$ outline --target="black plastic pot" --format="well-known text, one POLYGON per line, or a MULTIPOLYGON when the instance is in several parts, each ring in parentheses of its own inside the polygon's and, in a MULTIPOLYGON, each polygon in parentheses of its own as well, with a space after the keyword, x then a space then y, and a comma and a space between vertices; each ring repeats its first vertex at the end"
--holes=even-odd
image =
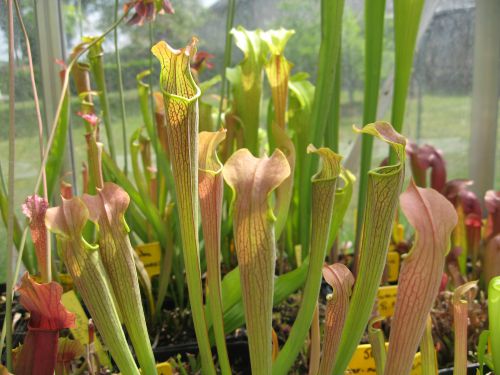
MULTIPOLYGON (((476 370, 480 369, 479 368, 479 364, 472 364, 467 367, 467 374, 470 375, 476 375, 476 370)), ((445 368, 447 369, 442 369, 438 371, 439 374, 446 375, 453 375, 453 368, 445 368)), ((487 374, 491 371, 488 367, 484 366, 484 373, 487 374)))
MULTIPOLYGON (((15 326, 12 334, 13 348, 14 348, 23 343, 27 332, 28 326, 28 321, 25 316, 26 311, 18 302, 17 298, 14 298, 13 303, 12 312, 13 319, 16 313, 21 313, 22 315, 21 319, 18 320, 15 326)), ((0 313, 0 325, 3 325, 5 317, 6 311, 5 312, 6 305, 4 304, 1 306, 2 310, 0 313)))
MULTIPOLYGON (((15 326, 12 335, 12 347, 15 348, 22 344, 24 341, 28 328, 28 320, 22 318, 15 326)), ((3 313, 0 317, 0 324, 4 325, 3 324, 3 322, 5 318, 5 313, 3 313)), ((0 361, 5 361, 6 359, 6 354, 4 350, 3 353, 2 358, 0 358, 0 361)))
MULTIPOLYGON (((249 357, 248 344, 246 337, 240 338, 232 338, 227 340, 227 348, 229 359, 232 364, 233 370, 242 375, 251 375, 250 361, 249 357)), ((166 346, 157 347, 153 349, 153 351, 155 358, 159 363, 167 360, 172 357, 176 357, 179 353, 181 355, 183 360, 187 362, 187 354, 197 354, 199 350, 196 342, 188 342, 188 343, 166 346)), ((215 353, 215 348, 212 348, 213 352, 215 353)))

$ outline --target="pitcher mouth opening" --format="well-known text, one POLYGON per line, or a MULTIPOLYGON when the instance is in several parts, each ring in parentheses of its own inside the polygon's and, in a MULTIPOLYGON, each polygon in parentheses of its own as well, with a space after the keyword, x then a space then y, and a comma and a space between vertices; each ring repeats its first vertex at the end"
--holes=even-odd
POLYGON ((157 57, 161 65, 160 81, 162 94, 170 98, 177 99, 187 102, 190 102, 198 98, 202 94, 191 73, 190 60, 196 52, 196 43, 199 41, 194 36, 186 47, 179 49, 174 48, 164 41, 158 42, 151 50, 153 54, 157 57))

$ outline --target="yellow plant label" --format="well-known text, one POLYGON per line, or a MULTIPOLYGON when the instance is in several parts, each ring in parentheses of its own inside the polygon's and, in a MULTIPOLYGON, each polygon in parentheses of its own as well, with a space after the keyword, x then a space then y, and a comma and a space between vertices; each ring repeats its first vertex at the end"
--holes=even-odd
MULTIPOLYGON (((376 368, 375 361, 372 354, 371 345, 369 344, 363 344, 358 346, 345 373, 346 374, 376 374, 376 368)), ((422 375, 422 369, 421 354, 419 351, 415 356, 411 372, 409 373, 412 375, 422 375)), ((389 345, 386 343, 386 347, 389 345)))
MULTIPOLYGON (((88 332, 88 318, 78 298, 73 290, 70 290, 62 295, 61 299, 63 304, 67 309, 69 311, 76 315, 75 327, 70 329, 75 339, 79 341, 82 345, 86 345, 89 343, 88 332)), ((96 336, 94 342, 97 354, 100 362, 107 366, 111 366, 111 362, 100 341, 96 336)))
POLYGON ((399 243, 403 241, 404 241, 405 231, 404 232, 404 227, 402 224, 398 223, 393 227, 392 239, 393 238, 394 243, 399 243))
MULTIPOLYGON (((156 364, 157 374, 158 375, 173 375, 173 371, 171 366, 169 362, 161 362, 163 363, 156 364)), ((140 373, 143 374, 142 369, 140 369, 140 373)))
POLYGON ((148 274, 150 278, 160 274, 161 249, 159 242, 153 242, 139 245, 134 249, 143 263, 148 274))
POLYGON ((399 276, 400 260, 400 256, 398 252, 394 251, 389 251, 387 257, 387 273, 388 281, 391 282, 395 282, 397 281, 399 276))
POLYGON ((171 365, 167 362, 164 362, 156 365, 157 369, 158 375, 173 375, 173 373, 171 365))
POLYGON ((379 287, 378 292, 378 311, 379 315, 386 318, 391 317, 394 313, 394 309, 396 301, 397 291, 397 285, 393 285, 391 286, 385 286, 379 287))

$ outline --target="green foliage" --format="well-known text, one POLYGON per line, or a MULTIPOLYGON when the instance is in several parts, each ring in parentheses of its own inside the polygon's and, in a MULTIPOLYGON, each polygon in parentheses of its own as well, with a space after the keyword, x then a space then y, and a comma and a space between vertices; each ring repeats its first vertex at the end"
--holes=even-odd
MULTIPOLYGON (((340 55, 342 27, 342 18, 344 6, 344 0, 333 0, 335 1, 322 0, 321 5, 321 39, 320 50, 318 60, 318 73, 314 98, 309 121, 312 125, 311 130, 308 135, 308 141, 313 144, 321 144, 324 137, 326 127, 329 122, 329 117, 330 113, 326 110, 329 106, 335 90, 334 84, 335 80, 337 64, 340 55)), ((309 238, 308 224, 311 212, 309 199, 310 195, 310 178, 312 174, 313 164, 311 159, 306 158, 304 161, 302 174, 299 182, 300 186, 300 191, 299 210, 301 211, 299 231, 300 229, 300 241, 302 248, 306 250, 309 238)))
MULTIPOLYGON (((365 81, 363 117, 363 123, 370 123, 376 121, 381 72, 383 36, 385 12, 385 0, 378 0, 365 2, 366 9, 365 20, 366 35, 365 46, 365 58, 364 62, 365 70, 365 81)), ((368 172, 371 167, 371 163, 373 143, 373 138, 368 135, 362 135, 362 144, 360 170, 360 184, 358 198, 358 214, 356 224, 355 253, 357 254, 359 250, 359 243, 366 199, 368 176, 368 172)))
POLYGON ((47 194, 49 202, 50 201, 57 196, 56 192, 59 192, 60 175, 65 157, 68 135, 70 116, 69 110, 70 100, 69 94, 66 94, 64 100, 63 105, 58 123, 57 132, 52 146, 50 150, 46 166, 47 184, 47 194))
POLYGON ((488 304, 489 326, 489 330, 491 343, 491 347, 492 361, 494 365, 496 371, 500 366, 500 318, 499 320, 500 312, 500 275, 491 279, 489 283, 488 290, 489 303, 488 304))
POLYGON ((354 92, 362 87, 363 81, 364 66, 363 62, 364 44, 363 32, 358 18, 350 7, 346 7, 343 18, 342 41, 342 52, 341 56, 342 60, 342 77, 343 87, 347 90, 350 104, 353 105, 355 101, 354 96, 354 92))
MULTIPOLYGON (((126 214, 133 240, 139 242, 158 240, 162 248, 160 287, 153 292, 158 296, 157 311, 161 312, 164 299, 168 295, 180 308, 184 307, 184 271, 188 280, 191 307, 205 372, 214 373, 208 339, 214 341, 214 326, 218 331, 218 347, 224 340, 223 329, 228 333, 244 324, 258 324, 266 316, 265 339, 270 335, 271 308, 304 285, 302 305, 288 340, 274 363, 273 373, 286 373, 302 348, 310 326, 314 307, 319 293, 322 266, 327 250, 333 248, 352 194, 355 178, 336 161, 335 176, 325 180, 316 174, 311 185, 310 175, 314 165, 305 154, 306 145, 312 140, 319 146, 323 143, 338 149, 340 87, 335 87, 340 77, 351 107, 358 106, 356 95, 366 84, 364 122, 375 121, 379 83, 389 72, 393 59, 392 20, 385 20, 384 1, 377 1, 378 18, 367 8, 367 25, 363 27, 360 16, 349 7, 343 12, 343 0, 322 0, 322 15, 318 2, 310 3, 299 0, 281 0, 278 6, 282 23, 297 32, 287 47, 286 53, 295 64, 295 70, 308 70, 316 82, 316 90, 303 72, 292 77, 285 90, 288 97, 282 110, 283 134, 291 139, 296 150, 296 170, 292 172, 293 187, 289 213, 281 214, 279 225, 284 234, 281 241, 268 231, 265 236, 272 250, 270 261, 257 251, 251 267, 240 259, 238 268, 229 250, 237 237, 231 233, 231 225, 235 224, 235 233, 255 217, 256 208, 265 208, 251 233, 240 241, 239 247, 254 247, 263 223, 271 227, 275 218, 270 208, 276 208, 277 194, 270 195, 253 203, 239 225, 233 213, 228 197, 221 198, 223 224, 221 232, 226 264, 230 267, 222 282, 222 316, 210 316, 220 311, 207 309, 203 302, 212 303, 210 294, 215 288, 204 294, 201 276, 204 272, 207 241, 198 241, 197 172, 196 156, 198 84, 205 99, 203 105, 207 123, 214 119, 219 97, 202 89, 219 83, 219 75, 204 83, 194 82, 185 65, 176 68, 184 73, 169 77, 169 67, 163 66, 161 78, 170 145, 160 144, 158 132, 166 126, 155 117, 160 106, 151 100, 153 87, 139 81, 139 92, 124 92, 132 124, 136 128, 131 140, 132 174, 128 175, 106 152, 102 161, 106 179, 118 182, 131 197, 131 205, 126 214), (301 241, 306 256, 302 264, 295 268, 295 248, 301 241), (275 249, 284 265, 293 269, 285 272, 279 267, 278 277, 274 278, 275 249), (265 299, 267 303, 264 315, 247 316, 265 299), (267 282, 265 293, 251 296, 265 278, 267 282), (176 217, 179 212, 182 237, 177 236, 176 217), (260 265, 265 262, 267 273, 256 274, 260 265), (339 174, 344 184, 337 189, 335 180, 339 174), (197 93, 178 92, 189 86, 197 93), (368 24, 377 21, 376 34, 368 24), (252 277, 253 283, 249 289, 244 283, 252 277), (149 138, 141 134, 144 124, 149 138), (170 280, 175 280, 174 286, 167 291, 170 280), (383 55, 382 64, 372 63, 383 55), (309 206, 314 215, 309 221, 309 206)), ((367 215, 360 214, 358 229, 364 231, 362 245, 364 252, 336 369, 343 371, 365 328, 384 266, 388 241, 404 172, 403 162, 370 171, 371 147, 363 147, 369 157, 362 169, 368 191, 367 215)), ((276 143, 269 128, 266 136, 259 113, 261 102, 269 103, 268 119, 276 118, 277 101, 271 102, 266 88, 262 89, 261 80, 267 48, 261 46, 261 36, 238 29, 236 43, 255 50, 254 57, 246 51, 242 64, 228 73, 233 88, 233 97, 219 103, 222 110, 234 109, 235 103, 250 114, 238 116, 232 129, 228 115, 224 124, 233 138, 230 146, 222 145, 227 159, 235 148, 249 148, 257 157, 270 144, 276 143), (242 87, 249 81, 257 82, 256 89, 245 92, 242 87), (250 130, 251 136, 241 137, 250 130)), ((150 39, 167 39, 173 45, 182 45, 197 30, 202 30, 208 22, 208 11, 195 0, 178 5, 174 16, 157 18, 151 27, 121 27, 120 34, 129 44, 120 50, 124 77, 136 77, 151 61, 138 56, 147 56, 150 39)), ((50 170, 49 183, 55 195, 62 160, 68 119, 73 113, 69 106, 76 103, 74 99, 64 103, 56 137, 47 166, 50 170)), ((403 160, 402 139, 392 134, 386 123, 366 126, 365 140, 376 134, 395 147, 403 160), (395 137, 391 140, 383 137, 389 132, 395 137), (381 135, 376 126, 383 127, 381 135)), ((102 67, 98 87, 102 96, 105 87, 111 91, 120 89, 114 75, 115 64, 107 62, 102 67)), ((68 35, 76 37, 80 23, 88 21, 81 15, 77 0, 64 4, 70 24, 68 35)), ((114 10, 110 3, 91 1, 83 3, 83 12, 96 12, 100 20, 111 19, 114 10)), ((265 347, 253 344, 252 353, 267 352, 259 367, 263 373, 270 373, 269 339, 265 347)), ((114 123, 118 96, 112 93, 104 107, 108 124, 114 123)), ((210 52, 220 41, 204 40, 206 34, 201 33, 201 46, 210 52)), ((255 188, 243 196, 240 203, 245 206, 259 189, 255 188)), ((20 91, 26 101, 21 110, 30 110, 29 96, 20 91)), ((124 88, 131 89, 138 83, 126 78, 124 88)), ((156 77, 160 66, 156 63, 149 66, 156 77)), ((201 362, 189 357, 193 368, 199 368, 201 362)), ((102 60, 112 61, 108 51, 102 60)), ((366 201, 360 201, 361 213, 366 201)), ((397 109, 404 114, 404 104, 397 109)), ((102 137, 104 145, 111 141, 102 137)), ((24 71, 18 73, 23 80, 24 71)), ((0 112, 5 110, 0 102, 0 112)))
MULTIPOLYGON (((395 43, 395 73, 391 121, 395 129, 400 132, 403 128, 406 103, 406 98, 408 93, 412 68, 417 35, 420 23, 420 19, 424 3, 424 0, 394 0, 394 13, 395 31, 394 35, 395 43)), ((392 151, 390 157, 392 162, 397 158, 392 151)))

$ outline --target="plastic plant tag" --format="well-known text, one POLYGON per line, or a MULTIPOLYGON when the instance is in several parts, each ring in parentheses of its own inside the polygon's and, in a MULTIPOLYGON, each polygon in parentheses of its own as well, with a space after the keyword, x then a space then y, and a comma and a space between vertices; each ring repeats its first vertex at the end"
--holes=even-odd
POLYGON ((387 261, 387 278, 389 282, 395 282, 397 281, 399 276, 400 260, 400 256, 398 252, 394 251, 390 251, 388 252, 387 261))
MULTIPOLYGON (((89 341, 87 323, 89 319, 84 310, 78 298, 73 290, 70 290, 62 295, 61 301, 66 308, 74 313, 76 317, 76 323, 75 327, 70 329, 71 332, 75 339, 79 341, 83 345, 88 345, 89 341)), ((111 366, 110 360, 102 345, 100 340, 96 337, 94 340, 97 354, 101 363, 107 366, 111 366)))
POLYGON ((379 287, 377 295, 378 303, 378 314, 386 318, 392 316, 394 312, 395 302, 396 304, 397 289, 397 285, 392 285, 390 286, 385 286, 379 287))
POLYGON ((135 246, 135 250, 143 264, 150 278, 160 274, 161 249, 159 242, 153 242, 135 246))
MULTIPOLYGON (((360 344, 357 348, 349 364, 346 374, 355 374, 359 375, 364 374, 376 374, 376 367, 374 358, 372 354, 371 344, 360 344)), ((422 375, 422 370, 421 353, 417 352, 415 356, 410 374, 413 375, 422 375)), ((388 343, 386 343, 386 348, 388 347, 388 343)))
POLYGON ((164 363, 157 364, 157 371, 158 375, 173 375, 172 367, 171 367, 170 363, 166 362, 162 362, 164 363))

